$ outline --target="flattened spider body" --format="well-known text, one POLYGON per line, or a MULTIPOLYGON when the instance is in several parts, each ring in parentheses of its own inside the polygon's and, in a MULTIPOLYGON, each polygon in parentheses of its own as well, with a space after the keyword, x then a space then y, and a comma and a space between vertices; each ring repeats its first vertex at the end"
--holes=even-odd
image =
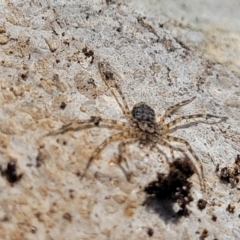
POLYGON ((143 122, 154 123, 156 122, 155 115, 155 111, 153 109, 143 102, 140 102, 133 107, 132 111, 132 115, 133 119, 137 121, 138 122, 143 122))
POLYGON ((150 107, 146 104, 142 102, 140 102, 134 106, 131 112, 132 114, 133 121, 139 128, 141 130, 147 134, 147 133, 154 134, 152 133, 156 132, 156 126, 155 111, 150 107))
POLYGON ((156 115, 154 110, 144 102, 141 102, 135 105, 131 112, 128 106, 125 98, 117 83, 121 78, 112 69, 107 62, 99 62, 98 67, 103 81, 107 86, 116 100, 124 115, 128 122, 123 122, 110 119, 103 119, 100 117, 94 116, 87 120, 79 120, 66 125, 59 130, 48 134, 51 135, 62 134, 69 131, 75 131, 97 127, 119 130, 119 132, 112 135, 103 141, 95 150, 92 154, 84 171, 81 177, 84 177, 92 161, 98 158, 100 153, 109 143, 113 142, 120 141, 119 148, 120 153, 119 156, 119 165, 127 177, 128 179, 129 176, 121 165, 121 161, 125 161, 128 167, 126 158, 124 156, 126 152, 126 146, 138 141, 140 144, 153 146, 162 145, 168 147, 171 152, 172 159, 174 159, 173 152, 178 151, 188 158, 195 172, 198 176, 202 187, 205 187, 203 179, 203 167, 200 160, 186 140, 168 135, 170 131, 174 131, 178 127, 171 128, 186 119, 205 118, 219 118, 221 122, 227 118, 209 114, 197 114, 179 117, 172 121, 165 123, 167 117, 183 106, 193 101, 196 97, 186 100, 170 107, 165 112, 165 113, 157 123, 156 119, 156 115), (189 152, 196 161, 201 171, 200 174, 196 165, 192 163, 186 152, 189 152), (174 146, 169 142, 177 142, 186 146, 187 150, 174 146))

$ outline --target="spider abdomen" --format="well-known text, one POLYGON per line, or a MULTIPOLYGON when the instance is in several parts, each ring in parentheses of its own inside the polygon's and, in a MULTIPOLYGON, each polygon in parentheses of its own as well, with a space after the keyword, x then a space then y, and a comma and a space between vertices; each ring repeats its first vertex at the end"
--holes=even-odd
POLYGON ((133 119, 137 120, 137 122, 144 122, 151 123, 155 123, 155 111, 153 109, 143 102, 140 102, 133 107, 132 111, 132 115, 133 119))

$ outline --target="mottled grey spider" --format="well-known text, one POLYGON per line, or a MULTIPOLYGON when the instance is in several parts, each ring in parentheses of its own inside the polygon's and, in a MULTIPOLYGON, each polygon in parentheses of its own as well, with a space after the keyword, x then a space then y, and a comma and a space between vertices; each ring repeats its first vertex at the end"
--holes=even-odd
MULTIPOLYGON (((144 145, 149 145, 153 147, 159 145, 167 146, 170 150, 173 158, 173 151, 179 151, 185 155, 188 150, 201 168, 201 174, 197 167, 189 160, 199 178, 201 186, 205 188, 204 182, 203 167, 201 162, 190 145, 186 140, 168 135, 171 131, 175 131, 172 127, 186 119, 205 118, 220 118, 221 121, 227 118, 209 114, 195 114, 176 118, 176 119, 165 124, 166 118, 181 107, 193 101, 197 97, 192 97, 192 98, 181 102, 168 108, 158 122, 156 119, 155 111, 145 103, 141 102, 135 105, 131 112, 128 106, 125 98, 121 90, 118 86, 117 82, 120 78, 107 62, 98 62, 98 68, 101 75, 102 79, 109 89, 115 98, 124 115, 128 122, 123 122, 110 119, 103 119, 100 117, 93 116, 87 120, 78 120, 63 126, 62 128, 54 132, 47 134, 50 135, 62 134, 69 131, 75 131, 97 127, 119 130, 121 131, 112 135, 103 141, 101 145, 98 146, 92 154, 81 177, 84 177, 92 161, 97 158, 102 150, 111 142, 122 141, 119 145, 120 154, 119 155, 119 166, 124 170, 122 166, 120 165, 122 160, 128 163, 124 155, 126 151, 126 146, 137 141, 144 145), (183 144, 187 147, 187 151, 177 147, 172 145, 168 142, 178 142, 183 144)), ((126 175, 128 179, 130 175, 126 175)))

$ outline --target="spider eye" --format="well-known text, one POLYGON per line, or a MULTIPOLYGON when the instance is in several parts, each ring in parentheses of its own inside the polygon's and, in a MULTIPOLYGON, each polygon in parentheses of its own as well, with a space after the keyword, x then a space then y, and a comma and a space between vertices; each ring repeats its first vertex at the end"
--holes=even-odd
POLYGON ((153 109, 144 103, 139 103, 133 107, 132 114, 133 118, 137 120, 138 121, 150 122, 151 123, 155 122, 155 113, 153 109))

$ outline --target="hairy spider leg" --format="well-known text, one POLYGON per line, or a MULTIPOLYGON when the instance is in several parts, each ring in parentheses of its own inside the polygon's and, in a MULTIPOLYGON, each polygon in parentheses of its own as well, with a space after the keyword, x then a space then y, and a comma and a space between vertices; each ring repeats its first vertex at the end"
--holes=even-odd
MULTIPOLYGON (((169 143, 168 143, 162 139, 159 139, 157 143, 161 145, 161 146, 168 147, 170 150, 171 158, 174 159, 173 151, 169 143)), ((166 154, 164 153, 165 158, 166 156, 167 162, 169 162, 169 160, 166 154)), ((158 149, 162 152, 164 151, 160 150, 160 148, 158 148, 158 149)))
MULTIPOLYGON (((128 154, 126 154, 127 152, 127 148, 126 150, 127 145, 129 145, 134 143, 138 141, 137 136, 137 135, 133 137, 135 138, 129 139, 128 139, 124 141, 119 144, 119 153, 118 164, 121 169, 129 182, 130 180, 130 176, 131 174, 125 170, 125 169, 121 164, 122 160, 123 161, 125 162, 128 169, 129 171, 129 167, 130 168, 126 157, 124 157, 128 154)), ((139 139, 139 136, 138 137, 139 139)))
MULTIPOLYGON (((163 155, 166 161, 169 162, 169 158, 168 158, 166 153, 163 151, 155 144, 155 146, 154 146, 161 155, 163 155)), ((160 139, 158 143, 159 144, 163 146, 165 146, 165 143, 160 139)))
POLYGON ((81 178, 82 179, 85 175, 93 160, 97 158, 100 153, 109 143, 114 142, 121 140, 133 138, 136 138, 137 136, 137 134, 133 132, 127 131, 122 131, 124 132, 120 132, 113 135, 104 140, 95 150, 92 154, 92 155, 88 161, 88 162, 82 175, 81 178))
MULTIPOLYGON (((187 148, 187 151, 189 151, 194 158, 197 162, 200 167, 201 171, 201 175, 199 172, 196 167, 193 163, 191 163, 195 170, 198 175, 201 185, 202 186, 204 187, 204 191, 205 189, 204 177, 203 166, 200 160, 193 150, 190 144, 185 140, 180 138, 174 137, 168 135, 164 135, 161 137, 171 142, 176 142, 184 144, 187 148)), ((183 153, 187 152, 185 151, 178 147, 176 147, 171 145, 170 149, 172 148, 177 150, 183 153)))
MULTIPOLYGON (((228 117, 223 117, 215 115, 209 114, 195 114, 191 115, 184 116, 177 118, 174 120, 162 126, 163 133, 167 133, 171 127, 179 123, 183 120, 187 119, 204 118, 208 119, 209 118, 217 118, 221 119, 221 121, 228 119, 226 118, 228 117)), ((206 122, 206 124, 210 124, 208 123, 206 122)))
POLYGON ((101 77, 104 82, 110 90, 111 92, 118 104, 127 120, 129 121, 132 119, 131 116, 131 112, 127 104, 127 102, 124 95, 118 85, 115 78, 113 77, 116 76, 120 79, 120 78, 117 74, 113 73, 106 63, 102 62, 99 62, 98 65, 99 71, 101 75, 101 77), (118 93, 118 94, 122 101, 122 104, 120 103, 116 94, 114 90, 112 89, 115 89, 118 93))
POLYGON ((188 104, 193 101, 196 97, 195 95, 193 98, 192 96, 192 98, 181 102, 175 105, 171 106, 166 110, 164 114, 161 118, 159 122, 160 125, 164 125, 163 124, 168 116, 179 109, 181 107, 188 104))
POLYGON ((122 164, 121 163, 123 160, 126 164, 127 168, 129 168, 129 165, 127 160, 125 156, 127 152, 127 148, 126 150, 127 145, 129 145, 138 140, 136 139, 128 139, 130 140, 126 140, 122 142, 120 142, 119 147, 119 153, 118 160, 118 164, 122 164))
POLYGON ((198 176, 200 183, 201 187, 204 191, 206 190, 206 186, 204 181, 203 170, 201 167, 201 175, 199 172, 197 168, 186 153, 187 152, 179 147, 174 146, 169 143, 168 142, 163 140, 165 142, 165 146, 168 146, 170 150, 172 153, 173 155, 173 151, 178 151, 182 153, 186 159, 188 159, 194 171, 198 176))
POLYGON ((129 124, 124 122, 116 121, 118 120, 106 119, 102 119, 99 117, 91 117, 90 119, 84 120, 78 120, 71 123, 65 125, 61 128, 58 130, 51 132, 45 136, 52 136, 54 135, 63 134, 69 131, 77 131, 96 127, 113 129, 118 130, 125 130, 129 128, 129 124))

